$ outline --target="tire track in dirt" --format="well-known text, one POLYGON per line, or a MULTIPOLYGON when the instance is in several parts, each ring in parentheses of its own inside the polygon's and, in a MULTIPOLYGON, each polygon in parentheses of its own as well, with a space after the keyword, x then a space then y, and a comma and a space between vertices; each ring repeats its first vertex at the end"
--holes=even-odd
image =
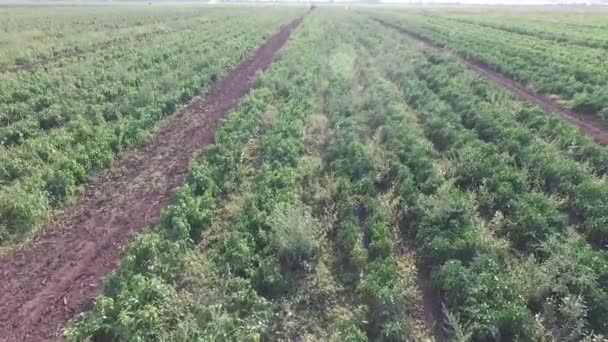
MULTIPOLYGON (((601 145, 608 145, 608 122, 604 121, 600 119, 572 111, 551 98, 540 94, 520 83, 492 69, 491 67, 468 58, 458 57, 461 62, 474 72, 494 83, 508 90, 522 100, 541 107, 547 112, 557 114, 562 120, 578 127, 583 134, 589 136, 601 145)), ((378 18, 371 18, 385 26, 404 34, 430 47, 445 51, 449 51, 448 49, 415 32, 406 29, 398 25, 390 23, 378 18)))
POLYGON ((283 27, 256 50, 254 54, 211 87, 205 95, 195 98, 177 116, 161 129, 151 142, 120 162, 96 183, 89 186, 80 197, 77 205, 58 217, 40 238, 28 245, 0 257, 0 341, 37 341, 60 340, 59 333, 67 321, 90 306, 103 287, 102 278, 119 264, 121 255, 121 248, 134 234, 147 228, 158 219, 161 209, 169 204, 172 195, 184 181, 191 161, 202 147, 213 142, 215 129, 226 115, 237 107, 239 101, 252 87, 257 72, 265 69, 271 64, 276 53, 287 41, 291 33, 302 21, 301 16, 283 27))

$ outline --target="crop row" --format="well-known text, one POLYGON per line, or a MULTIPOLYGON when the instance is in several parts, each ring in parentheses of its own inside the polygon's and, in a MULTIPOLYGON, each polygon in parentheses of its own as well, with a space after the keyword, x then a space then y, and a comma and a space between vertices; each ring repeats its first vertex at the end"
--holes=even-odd
POLYGON ((548 40, 587 47, 598 48, 608 48, 608 35, 604 27, 598 26, 591 26, 569 25, 562 22, 552 22, 538 19, 534 17, 520 18, 505 15, 483 16, 452 15, 440 13, 438 17, 492 28, 514 33, 532 36, 548 40))
POLYGON ((396 23, 440 45, 448 47, 465 57, 487 65, 508 76, 527 84, 541 93, 556 96, 576 111, 608 119, 608 98, 607 85, 608 75, 604 63, 605 49, 583 48, 571 45, 556 43, 533 37, 463 22, 449 21, 427 16, 413 15, 397 15, 390 18, 396 23))
MULTIPOLYGON (((157 33, 182 27, 192 19, 213 18, 228 14, 225 9, 211 8, 204 9, 166 8, 145 8, 141 6, 137 8, 126 7, 116 8, 75 8, 65 7, 60 9, 49 7, 34 11, 30 9, 10 8, 0 12, 0 44, 4 47, 0 57, 0 69, 9 68, 14 65, 33 63, 42 60, 56 58, 93 49, 100 46, 113 44, 122 40, 128 40, 155 32, 157 33)), ((233 14, 241 15, 246 11, 232 9, 233 14)))
POLYGON ((309 55, 314 52, 322 54, 320 32, 307 24, 306 18, 303 28, 294 34, 288 46, 269 71, 259 79, 255 88, 217 132, 216 142, 192 168, 187 185, 181 189, 152 232, 141 236, 127 249, 127 257, 108 284, 105 296, 98 299, 95 308, 67 333, 72 337, 108 335, 116 338, 133 339, 165 338, 258 339, 267 334, 274 318, 272 296, 280 297, 287 288, 278 256, 287 268, 294 267, 294 272, 315 257, 317 249, 306 230, 318 225, 312 210, 303 204, 298 189, 306 175, 301 166, 304 150, 298 138, 305 116, 311 112, 311 98, 319 64, 309 55), (300 249, 292 249, 289 245, 299 240, 300 249), (293 69, 294 65, 307 66, 301 70, 293 69), (171 322, 179 320, 179 326, 170 326, 171 322), (124 315, 138 319, 123 320, 124 315), (284 235, 289 228, 294 235, 284 235))
MULTIPOLYGON (((0 109, 0 145, 8 149, 22 144, 30 139, 47 134, 72 122, 84 119, 90 119, 87 111, 95 110, 86 107, 108 103, 103 109, 104 119, 116 119, 138 109, 138 106, 149 104, 146 98, 132 99, 136 95, 133 88, 147 86, 146 82, 165 76, 166 69, 156 67, 161 61, 172 68, 176 68, 176 64, 181 62, 182 55, 171 56, 166 52, 173 50, 179 51, 188 48, 188 44, 198 44, 205 42, 212 47, 221 47, 219 38, 209 33, 203 35, 194 33, 187 25, 195 25, 207 29, 228 18, 227 16, 211 20, 207 18, 185 21, 186 28, 161 35, 150 36, 136 44, 125 43, 112 45, 105 50, 90 54, 88 59, 72 61, 68 64, 47 70, 5 76, 5 81, 1 86, 0 109), (94 89, 92 85, 98 85, 99 89, 94 89), (117 61, 122 65, 118 66, 117 61)), ((200 70, 211 63, 198 60, 196 65, 200 70)), ((211 51, 207 46, 201 53, 211 51)), ((241 31, 234 31, 236 36, 241 31)))
POLYGON ((178 32, 156 38, 152 37, 132 48, 116 47, 95 58, 88 59, 74 65, 14 75, 1 85, 3 118, 8 112, 29 113, 17 124, 34 122, 34 126, 47 128, 27 138, 17 133, 23 141, 15 146, 0 147, 0 242, 26 235, 46 218, 51 208, 60 206, 77 190, 78 186, 89 181, 91 177, 111 164, 115 155, 146 139, 157 122, 175 111, 177 107, 198 93, 203 92, 224 73, 246 57, 265 38, 299 10, 287 10, 261 13, 253 18, 230 17, 220 25, 210 26, 204 31, 197 30, 178 32))
POLYGON ((338 53, 334 72, 327 72, 328 81, 323 90, 323 101, 332 132, 324 154, 326 175, 338 186, 335 201, 337 218, 334 235, 337 257, 342 263, 339 277, 352 293, 351 313, 338 321, 337 340, 415 340, 428 338, 431 324, 420 319, 423 311, 420 290, 417 285, 416 264, 400 233, 399 223, 403 213, 402 206, 408 203, 401 198, 411 199, 417 183, 424 188, 428 182, 425 175, 413 173, 408 165, 399 162, 415 155, 407 155, 418 146, 411 146, 408 133, 414 131, 411 112, 407 111, 403 103, 394 100, 396 92, 391 93, 392 85, 384 79, 375 66, 381 35, 369 33, 369 22, 354 17, 349 20, 358 20, 356 38, 358 43, 338 53))
POLYGON ((594 245, 604 247, 605 238, 593 234, 605 226, 605 180, 596 178, 530 132, 508 112, 525 106, 470 73, 456 60, 430 50, 418 51, 411 39, 401 44, 390 42, 398 52, 387 64, 386 73, 402 90, 406 100, 418 114, 426 135, 433 143, 442 157, 442 168, 446 182, 435 193, 419 202, 420 217, 416 224, 419 258, 434 269, 433 283, 440 289, 450 314, 445 318, 460 322, 460 328, 452 331, 468 334, 475 339, 506 339, 535 340, 541 334, 560 340, 570 338, 577 339, 592 333, 606 334, 607 268, 602 265, 608 258, 605 251, 594 250, 575 233, 563 212, 570 204, 588 209, 591 223, 580 227, 594 245), (578 314, 570 316, 572 307, 577 306, 578 314), (573 279, 586 279, 583 285, 573 279))
POLYGON ((486 82, 479 82, 479 78, 467 73, 462 65, 451 59, 449 64, 441 63, 444 58, 432 53, 427 64, 419 68, 418 76, 426 81, 459 115, 464 116, 459 120, 468 128, 474 128, 482 140, 499 143, 501 153, 507 152, 515 158, 516 164, 532 171, 533 176, 529 181, 536 185, 538 189, 551 194, 559 194, 564 200, 563 207, 577 220, 590 220, 586 223, 581 222, 583 230, 587 232, 590 242, 597 246, 606 247, 606 233, 605 224, 608 214, 604 200, 608 193, 605 179, 608 154, 605 148, 594 143, 580 134, 577 130, 555 118, 550 117, 537 107, 523 105, 513 97, 486 82))
MULTIPOLYGON (((608 196, 608 185, 603 177, 598 177, 593 174, 593 170, 571 158, 567 150, 560 150, 537 136, 514 116, 505 115, 505 107, 517 102, 510 97, 502 101, 491 94, 500 94, 496 88, 481 86, 474 88, 474 84, 479 84, 479 79, 465 72, 465 68, 452 60, 450 64, 444 63, 441 56, 431 53, 428 62, 418 68, 417 75, 448 107, 440 110, 450 110, 456 115, 450 120, 472 133, 487 146, 495 145, 495 147, 479 147, 468 157, 471 161, 480 160, 486 164, 478 167, 468 164, 470 169, 457 176, 473 187, 480 186, 482 181, 496 177, 507 170, 503 168, 503 164, 510 164, 515 168, 525 169, 521 176, 508 180, 515 191, 523 184, 522 191, 534 190, 561 197, 563 209, 580 220, 580 228, 592 244, 605 249, 608 242, 608 233, 606 226, 608 211, 605 200, 608 196)), ((447 131, 445 136, 437 137, 437 144, 446 148, 455 143, 447 131)), ((508 206, 507 199, 493 199, 493 204, 487 203, 496 210, 504 210, 508 206)), ((525 117, 529 109, 522 108, 518 116, 525 117)), ((458 147, 458 153, 463 154, 465 149, 458 147)), ((449 125, 440 129, 448 131, 449 125)))
POLYGON ((221 195, 214 211, 207 201, 198 201, 204 192, 192 192, 192 181, 182 190, 153 233, 140 237, 128 250, 128 256, 93 311, 67 332, 73 337, 105 334, 117 338, 242 339, 277 339, 298 337, 317 339, 401 339, 413 335, 417 325, 412 316, 417 298, 414 266, 411 259, 398 253, 394 215, 380 198, 382 191, 375 185, 378 156, 366 132, 371 127, 362 119, 369 119, 373 109, 388 110, 371 94, 361 101, 353 97, 358 90, 371 90, 379 75, 360 69, 354 62, 372 60, 364 45, 373 42, 354 33, 365 23, 360 19, 319 14, 307 18, 278 60, 218 134, 218 144, 204 155, 192 171, 192 177, 204 177, 221 195), (170 233, 182 219, 176 219, 178 207, 181 216, 201 212, 213 218, 189 223, 190 234, 181 234, 179 239, 189 252, 173 252, 170 248, 160 247, 157 253, 140 253, 142 243, 152 241, 159 246, 176 240, 170 233), (167 264, 167 255, 181 259, 168 264, 182 263, 182 267, 165 272, 158 266, 143 270, 127 260, 138 260, 136 264, 167 264), (137 325, 126 326, 121 317, 140 317, 146 309, 156 312, 157 321, 139 319, 137 325), (152 281, 162 284, 162 294, 142 298, 149 291, 131 288, 146 286, 152 281), (234 124, 244 120, 251 122, 249 129, 234 124), (178 329, 167 329, 176 318, 180 321, 178 329), (184 209, 182 201, 195 202, 194 206, 184 209), (151 335, 128 335, 146 331, 151 335), (254 110, 252 101, 262 107, 254 110), (128 303, 141 303, 134 307, 128 303))
POLYGON ((440 335, 452 340, 560 340, 601 339, 608 329, 608 257, 603 246, 605 213, 602 168, 585 166, 577 160, 590 154, 570 154, 558 144, 548 144, 552 129, 566 129, 552 124, 532 125, 550 116, 518 101, 465 70, 456 59, 420 48, 415 42, 361 15, 315 11, 306 18, 271 69, 262 75, 255 88, 217 132, 216 145, 204 152, 192 169, 188 180, 152 231, 141 235, 129 246, 120 268, 108 280, 104 296, 67 331, 69 338, 100 337, 134 340, 270 340, 289 339, 322 340, 421 340, 428 337, 430 324, 420 317, 435 317, 440 335), (418 279, 429 279, 437 307, 423 306, 418 279), (585 212, 569 223, 566 216, 572 208, 585 212))

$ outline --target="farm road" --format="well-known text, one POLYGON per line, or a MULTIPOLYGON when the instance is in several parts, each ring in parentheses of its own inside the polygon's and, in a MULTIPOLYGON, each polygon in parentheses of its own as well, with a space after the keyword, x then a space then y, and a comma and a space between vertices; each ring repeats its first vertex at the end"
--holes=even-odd
POLYGON ((37 341, 60 340, 59 333, 67 321, 91 305, 93 299, 102 292, 102 278, 119 264, 121 256, 121 248, 135 234, 147 228, 158 219, 161 209, 169 204, 172 195, 185 179, 190 162, 204 146, 213 143, 215 130, 225 116, 236 108, 239 101, 252 87, 257 71, 266 69, 272 62, 277 51, 286 43, 292 32, 302 22, 301 17, 284 26, 256 50, 254 54, 219 81, 204 95, 196 98, 160 130, 151 142, 120 162, 111 170, 83 192, 76 205, 58 218, 41 237, 29 244, 0 257, 0 341, 37 341))

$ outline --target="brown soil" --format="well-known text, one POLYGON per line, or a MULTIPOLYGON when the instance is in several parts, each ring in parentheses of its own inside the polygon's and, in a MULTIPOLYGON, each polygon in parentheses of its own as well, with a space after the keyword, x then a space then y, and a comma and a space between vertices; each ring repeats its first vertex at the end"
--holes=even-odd
MULTIPOLYGON (((490 67, 479 62, 464 58, 460 58, 461 62, 471 70, 491 81, 510 91, 520 99, 539 106, 548 112, 554 113, 560 116, 562 120, 578 127, 582 133, 592 138, 598 143, 604 145, 608 145, 608 122, 583 114, 575 112, 565 107, 556 101, 546 96, 540 94, 520 83, 494 70, 490 67)), ((380 19, 374 18, 377 22, 394 29, 409 36, 423 43, 428 46, 444 50, 445 48, 426 38, 416 33, 399 26, 380 19)))
POLYGON ((226 115, 237 107, 238 102, 252 86, 257 71, 266 69, 272 62, 276 52, 283 46, 302 19, 298 18, 270 38, 250 57, 213 86, 206 95, 196 98, 184 108, 180 115, 163 127, 151 143, 120 162, 101 179, 87 188, 79 199, 78 205, 59 217, 40 238, 25 247, 0 257, 0 341, 35 341, 60 340, 60 331, 67 321, 91 305, 93 299, 103 290, 102 278, 118 265, 121 255, 121 248, 134 234, 147 228, 158 219, 161 209, 168 204, 173 193, 184 181, 190 162, 201 148, 213 142, 215 129, 226 115))
POLYGON ((430 276, 426 271, 418 273, 417 283, 422 295, 422 300, 423 318, 432 333, 435 340, 438 341, 446 341, 444 328, 445 318, 442 309, 443 302, 440 292, 433 287, 430 276))

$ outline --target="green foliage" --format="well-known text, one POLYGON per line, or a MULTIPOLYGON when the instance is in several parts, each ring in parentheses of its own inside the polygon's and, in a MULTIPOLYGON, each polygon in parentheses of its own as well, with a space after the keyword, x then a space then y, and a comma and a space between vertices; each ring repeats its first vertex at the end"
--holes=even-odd
POLYGON ((551 310, 548 320, 560 320, 560 325, 564 324, 567 317, 571 326, 552 326, 558 330, 581 331, 578 320, 585 317, 589 326, 592 331, 603 334, 608 333, 608 294, 606 290, 608 282, 608 256, 604 252, 593 250, 583 240, 574 238, 567 239, 553 237, 544 244, 541 249, 542 260, 529 275, 531 284, 536 284, 531 290, 530 301, 536 305, 546 300, 546 308, 551 310), (565 315, 573 314, 563 310, 573 310, 573 305, 579 308, 582 312, 577 316, 561 317, 565 315))
POLYGON ((513 201, 510 209, 512 213, 502 228, 503 232, 512 242, 514 247, 524 251, 528 251, 535 250, 540 244, 548 239, 551 235, 564 232, 566 216, 560 212, 558 204, 555 200, 549 199, 542 194, 536 193, 528 193, 513 201))
POLYGON ((552 328, 550 334, 554 339, 562 341, 581 341, 586 335, 586 323, 587 309, 581 297, 564 297, 561 303, 557 303, 551 298, 546 301, 543 306, 543 325, 548 326, 552 328))
POLYGON ((471 340, 473 333, 472 331, 466 332, 465 333, 466 327, 463 327, 458 318, 449 311, 445 306, 442 307, 442 311, 445 317, 445 321, 443 329, 446 335, 450 337, 453 341, 458 342, 467 342, 471 340))
MULTIPOLYGON (((255 17, 245 10, 230 11, 215 9, 195 14, 173 9, 166 11, 152 11, 149 17, 142 13, 127 11, 129 15, 82 10, 80 14, 95 19, 97 14, 108 26, 92 24, 77 31, 68 30, 70 38, 49 37, 57 46, 95 48, 96 53, 84 53, 71 63, 58 63, 29 72, 6 72, 0 87, 0 115, 0 196, 11 193, 14 187, 23 188, 37 183, 30 191, 46 198, 28 201, 28 213, 20 213, 25 207, 0 209, 0 220, 4 225, 2 242, 23 238, 36 227, 45 222, 49 210, 64 205, 78 189, 100 171, 109 167, 116 155, 133 146, 146 140, 159 121, 175 112, 180 104, 184 104, 197 94, 203 92, 220 76, 239 62, 270 32, 274 32, 287 17, 293 16, 298 10, 261 11, 255 17), (171 29, 158 35, 158 25, 169 25, 171 29), (118 29, 111 24, 117 21, 126 26, 118 29), (129 26, 141 20, 143 25, 129 26), (223 25, 214 25, 219 20, 223 25), (199 30, 191 31, 194 26, 199 30)), ((49 53, 31 39, 25 39, 22 49, 40 49, 40 59, 49 53)), ((65 32, 66 24, 47 18, 53 30, 65 32)), ((77 11, 66 18, 79 21, 77 11)), ((60 61, 75 52, 66 51, 66 56, 58 56, 60 61)), ((3 54, 0 64, 7 62, 3 54)))
POLYGON ((416 300, 415 274, 410 265, 400 264, 392 257, 381 259, 370 262, 367 268, 367 273, 358 285, 356 291, 365 305, 369 324, 367 330, 372 339, 379 339, 385 341, 399 341, 412 334, 413 328, 412 323, 407 317, 413 310, 416 300))
POLYGON ((446 262, 436 273, 436 286, 444 293, 448 310, 457 315, 466 326, 466 330, 474 341, 505 340, 534 341, 535 331, 534 320, 521 298, 518 284, 506 275, 498 263, 490 257, 481 256, 474 259, 468 267, 461 262, 456 260, 446 262))
POLYGON ((343 317, 339 320, 331 339, 331 341, 338 341, 361 342, 368 341, 367 335, 365 331, 360 328, 360 323, 363 319, 364 307, 354 312, 349 316, 343 317))
POLYGON ((47 209, 50 205, 48 199, 42 191, 36 186, 26 186, 23 185, 10 188, 0 193, 0 216, 7 218, 0 223, 0 242, 9 241, 9 239, 15 236, 25 236, 31 228, 47 217, 47 209))
POLYGON ((361 193, 371 193, 375 190, 373 177, 368 176, 374 171, 376 158, 370 146, 362 143, 358 138, 358 133, 355 120, 349 119, 345 119, 336 125, 336 140, 331 142, 328 148, 327 156, 331 170, 337 174, 344 177, 348 177, 355 191, 361 193))
MULTIPOLYGON (((267 88, 260 88, 246 98, 238 113, 233 115, 218 132, 217 145, 206 152, 201 161, 195 163, 184 187, 176 194, 172 204, 163 213, 154 231, 138 238, 125 250, 126 256, 117 272, 108 279, 104 296, 99 298, 93 310, 85 315, 67 331, 69 337, 76 340, 108 336, 118 339, 135 340, 159 340, 183 337, 187 339, 209 338, 213 340, 223 340, 227 338, 258 340, 266 334, 271 316, 269 304, 257 291, 280 288, 284 283, 272 256, 259 255, 264 236, 256 230, 265 219, 265 215, 257 207, 256 200, 264 198, 264 186, 274 184, 261 177, 259 197, 250 197, 248 209, 235 219, 235 230, 226 236, 222 248, 214 248, 210 262, 222 262, 196 273, 197 277, 187 280, 183 279, 185 271, 190 265, 194 246, 202 240, 203 234, 213 225, 220 194, 243 181, 238 165, 241 153, 258 129, 258 115, 264 110, 269 93, 267 88), (211 295, 194 300, 199 306, 187 301, 187 293, 196 294, 199 290, 211 295), (200 285, 201 289, 189 289, 191 282, 200 285), (178 289, 186 287, 186 298, 183 292, 178 295, 178 289), (175 321, 184 323, 175 330, 175 321)), ((293 186, 290 172, 280 172, 279 176, 285 186, 293 186)), ((281 191, 272 191, 266 194, 272 198, 272 193, 284 196, 281 191)), ((265 176, 273 175, 269 169, 265 176)), ((277 15, 271 21, 279 19, 277 15)))
POLYGON ((200 191, 201 189, 194 190, 187 185, 176 194, 174 201, 174 205, 164 212, 161 218, 161 223, 166 227, 168 237, 175 241, 183 241, 188 239, 194 242, 200 241, 201 235, 211 223, 215 201, 216 192, 216 188, 209 188, 198 196, 193 195, 193 191, 200 191))
POLYGON ((275 246, 278 250, 278 256, 283 262, 291 267, 305 266, 306 264, 314 259, 318 252, 319 246, 319 224, 306 208, 300 204, 296 206, 282 203, 275 208, 271 214, 269 224, 273 233, 273 238, 275 246))
MULTIPOLYGON (((527 339, 535 339, 537 333, 530 321, 531 313, 519 298, 513 307, 506 306, 507 298, 515 298, 524 288, 512 267, 519 263, 518 255, 530 253, 542 257, 546 240, 565 234, 565 209, 574 211, 575 216, 583 218, 582 229, 587 236, 594 231, 594 238, 587 239, 594 245, 602 241, 603 181, 595 176, 603 173, 604 156, 599 147, 545 114, 527 108, 509 96, 468 73, 456 60, 433 52, 411 52, 404 47, 411 55, 410 59, 394 58, 386 66, 386 72, 400 87, 409 103, 417 112, 426 136, 444 156, 448 176, 455 176, 454 187, 442 186, 436 194, 419 198, 416 204, 415 222, 407 225, 417 229, 416 243, 419 257, 429 265, 441 270, 448 265, 459 263, 453 277, 472 267, 471 262, 477 258, 490 258, 494 263, 491 274, 497 274, 499 268, 505 275, 496 279, 518 287, 515 291, 486 300, 493 309, 486 312, 491 322, 484 329, 474 326, 480 318, 464 319, 458 309, 469 315, 479 311, 469 309, 470 303, 465 300, 453 303, 448 309, 453 314, 452 321, 465 340, 470 332, 484 336, 493 336, 492 332, 512 333, 511 324, 519 324, 518 317, 527 322, 521 335, 527 339), (459 208, 457 197, 473 199, 466 210, 438 210, 442 208, 459 208), (496 232, 508 239, 508 245, 492 236, 496 232), (476 213, 483 219, 493 220, 480 225, 476 213), (510 246, 518 248, 521 253, 511 254, 510 246), (572 148, 572 141, 582 142, 580 147, 572 148), (546 142, 556 140, 560 143, 553 145, 546 142), (580 165, 581 161, 589 163, 590 167, 580 165), (509 113, 519 116, 515 121, 509 113)), ((600 313, 596 313, 571 319, 573 332, 582 319, 591 325, 591 316, 602 317, 600 313)), ((548 300, 546 295, 529 305, 536 312, 548 300)), ((603 297, 596 295, 583 303, 603 306, 603 297)), ((475 298, 464 286, 452 286, 451 290, 465 289, 462 298, 475 298)), ((538 290, 538 284, 550 284, 551 280, 524 281, 538 290)), ((478 273, 485 276, 480 268, 470 275, 473 289, 478 273)), ((601 268, 595 268, 588 274, 598 276, 605 273, 601 268)), ((585 254, 577 250, 575 260, 585 254)), ((532 266, 528 272, 536 272, 538 266, 532 266)), ((451 301, 451 295, 446 295, 447 302, 451 301)))
POLYGON ((98 299, 93 312, 85 317, 76 328, 67 330, 68 340, 78 341, 88 337, 99 338, 109 337, 120 340, 143 341, 158 339, 158 331, 166 331, 170 329, 166 315, 169 311, 168 303, 171 297, 175 295, 172 288, 157 278, 149 278, 137 275, 131 278, 129 283, 124 286, 115 298, 103 297, 98 299), (107 324, 110 319, 113 324, 107 324))
MULTIPOLYGON (((498 15, 498 20, 503 22, 497 26, 496 19, 486 20, 466 18, 462 20, 447 20, 441 16, 422 16, 410 13, 402 13, 393 20, 401 24, 409 30, 437 44, 451 48, 464 57, 468 58, 489 66, 509 76, 532 86, 543 93, 556 96, 571 103, 572 108, 583 113, 598 115, 606 106, 606 72, 599 62, 602 49, 583 48, 544 39, 547 35, 554 40, 557 32, 572 31, 561 26, 557 29, 548 29, 550 24, 543 20, 541 27, 536 27, 533 33, 521 27, 521 23, 513 24, 511 17, 504 23, 506 17, 498 15), (458 35, 451 34, 455 28, 459 31, 458 35)), ((587 44, 599 35, 593 33, 573 40, 578 44, 587 44)), ((523 25, 529 25, 531 21, 523 19, 523 25)), ((430 61, 435 64, 441 63, 432 58, 430 61)))
POLYGON ((584 226, 588 239, 598 246, 604 247, 608 246, 608 184, 605 180, 601 182, 595 182, 591 179, 587 179, 577 186, 575 191, 578 195, 573 201, 574 206, 585 219, 584 226))
MULTIPOLYGON (((67 331, 72 339, 112 337, 135 340, 258 340, 302 339, 348 341, 393 341, 418 340, 421 301, 416 266, 422 266, 445 309, 441 323, 448 339, 458 341, 491 341, 582 340, 601 339, 606 330, 608 263, 603 247, 605 231, 604 179, 608 153, 537 109, 525 106, 466 72, 453 57, 432 52, 422 52, 399 35, 357 13, 340 17, 312 13, 270 70, 259 75, 255 88, 217 132, 215 143, 192 168, 186 184, 178 193, 154 230, 133 241, 120 268, 107 282, 106 290, 93 309, 67 331), (566 239, 566 209, 583 219, 580 228, 596 249, 574 232, 566 239)), ((92 112, 93 121, 115 122, 122 135, 109 145, 115 149, 137 128, 127 125, 126 112, 92 112)), ((180 78, 167 76, 132 100, 148 104, 155 89, 169 90, 180 84, 180 78)), ((28 174, 16 158, 0 170, 8 178, 28 174)), ((49 173, 60 197, 82 181, 71 183, 49 173)), ((44 160, 53 159, 53 149, 40 145, 35 152, 44 160)), ((574 76, 576 83, 587 82, 595 76, 583 69, 574 76)), ((210 80, 218 76, 222 68, 201 66, 210 80)), ((61 120, 48 112, 43 122, 51 126, 61 120)), ((144 109, 136 113, 150 124, 154 120, 144 109)), ((112 89, 103 89, 102 98, 117 96, 112 89)), ((164 101, 162 111, 175 105, 175 98, 164 101)), ((76 166, 70 177, 87 177, 76 166)), ((79 134, 86 138, 90 132, 83 128, 79 134)))
POLYGON ((426 263, 432 266, 439 265, 451 259, 456 259, 468 262, 476 256, 480 249, 479 233, 476 228, 476 220, 474 216, 473 204, 465 194, 451 190, 448 186, 441 188, 438 194, 421 198, 418 205, 419 209, 419 215, 418 230, 416 239, 420 256, 426 263))
POLYGON ((340 208, 338 208, 338 213, 339 221, 337 229, 338 233, 338 244, 348 257, 347 260, 350 265, 356 269, 360 270, 364 269, 368 256, 368 252, 363 245, 361 230, 357 217, 353 214, 353 210, 356 206, 353 198, 347 198, 342 199, 340 208))

